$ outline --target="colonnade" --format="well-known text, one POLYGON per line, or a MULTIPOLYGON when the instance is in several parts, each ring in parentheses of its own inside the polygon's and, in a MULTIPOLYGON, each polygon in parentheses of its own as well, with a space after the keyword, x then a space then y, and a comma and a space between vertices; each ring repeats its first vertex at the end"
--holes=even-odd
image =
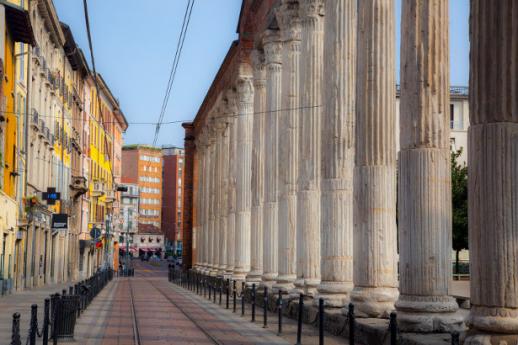
MULTIPOLYGON (((401 84, 400 153, 396 152, 395 0, 282 0, 271 17, 273 23, 257 37, 249 62, 240 62, 233 85, 219 95, 204 127, 196 139, 198 163, 196 269, 204 273, 264 285, 292 296, 300 293, 325 300, 326 306, 340 308, 353 301, 360 317, 387 317, 390 312, 397 309, 402 331, 437 332, 462 328, 465 321, 448 291, 451 275, 451 211, 448 0, 403 0, 401 39, 401 84)), ((471 40, 469 160, 470 252, 472 264, 472 309, 467 322, 476 332, 466 343, 483 344, 496 335, 479 335, 485 332, 518 334, 518 300, 516 212, 518 158, 514 150, 518 128, 518 7, 510 0, 471 0, 471 40)))

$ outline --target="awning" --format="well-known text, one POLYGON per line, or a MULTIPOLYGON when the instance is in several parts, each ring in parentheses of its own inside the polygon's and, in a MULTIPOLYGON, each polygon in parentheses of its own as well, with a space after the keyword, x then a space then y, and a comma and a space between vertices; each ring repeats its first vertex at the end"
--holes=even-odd
POLYGON ((29 14, 25 9, 19 6, 9 3, 4 0, 0 0, 0 4, 2 4, 5 8, 5 14, 7 25, 12 36, 14 41, 17 42, 27 43, 31 45, 35 45, 35 40, 33 31, 30 19, 29 14))

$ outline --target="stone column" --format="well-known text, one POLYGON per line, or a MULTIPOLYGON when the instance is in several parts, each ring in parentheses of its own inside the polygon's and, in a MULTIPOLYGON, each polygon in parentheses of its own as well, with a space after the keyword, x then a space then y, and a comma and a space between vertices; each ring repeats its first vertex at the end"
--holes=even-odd
POLYGON ((252 202, 251 187, 252 146, 253 107, 254 93, 252 74, 252 67, 246 63, 240 63, 237 84, 238 115, 237 120, 237 166, 236 177, 237 182, 236 191, 236 216, 235 239, 235 264, 232 279, 238 281, 245 281, 247 274, 250 270, 251 228, 251 200, 252 202))
POLYGON ((518 182, 518 96, 518 7, 516 1, 471 0, 470 35, 471 48, 470 57, 470 90, 469 94, 470 120, 468 150, 468 177, 469 237, 471 284, 471 308, 468 322, 473 334, 466 339, 466 344, 518 344, 518 223, 518 182))
POLYGON ((296 257, 297 201, 298 153, 299 119, 300 115, 299 102, 299 66, 301 38, 298 1, 284 0, 276 13, 277 21, 279 25, 283 43, 282 54, 282 97, 281 106, 283 111, 278 113, 279 124, 279 204, 278 255, 278 275, 276 283, 273 287, 276 292, 279 288, 282 292, 288 292, 293 288, 296 277, 296 257))
POLYGON ((216 114, 217 118, 215 122, 216 132, 216 157, 217 161, 216 166, 216 190, 215 201, 216 205, 215 209, 216 227, 217 231, 215 235, 215 255, 217 262, 217 276, 223 276, 226 266, 226 260, 225 253, 222 254, 224 243, 226 228, 223 228, 223 211, 226 211, 226 205, 224 205, 223 200, 226 194, 223 189, 224 185, 223 181, 224 177, 224 172, 223 165, 225 164, 223 148, 224 142, 224 133, 226 125, 226 120, 220 109, 221 108, 216 108, 216 114))
POLYGON ((216 130, 214 126, 213 120, 211 120, 209 126, 210 124, 210 163, 209 167, 210 171, 210 191, 209 198, 210 196, 209 219, 209 261, 209 275, 213 276, 217 275, 218 264, 217 247, 216 242, 217 236, 216 234, 218 225, 216 217, 216 205, 217 197, 216 199, 217 175, 217 168, 218 158, 216 155, 216 130))
POLYGON ((398 199, 400 270, 400 295, 396 305, 398 312, 398 325, 401 330, 413 332, 439 332, 451 331, 453 325, 461 326, 463 318, 454 312, 459 309, 455 299, 448 295, 448 286, 452 277, 451 266, 452 237, 450 146, 450 126, 448 4, 447 0, 424 2, 417 0, 408 0, 403 3, 401 34, 401 69, 400 136, 398 199))
POLYGON ((324 54, 324 101, 325 107, 323 113, 322 134, 321 229, 321 267, 322 281, 318 288, 318 298, 324 298, 326 307, 342 307, 349 302, 349 295, 353 288, 353 194, 354 148, 355 93, 356 83, 356 42, 357 6, 355 0, 337 0, 326 3, 324 54))
POLYGON ((194 218, 196 221, 196 233, 195 237, 196 245, 196 269, 199 273, 202 269, 203 259, 202 261, 203 250, 202 246, 203 224, 202 216, 203 212, 203 205, 202 203, 203 197, 203 146, 202 135, 200 134, 196 139, 196 160, 197 160, 195 173, 197 174, 197 178, 195 180, 195 201, 196 205, 194 214, 194 218))
POLYGON ((320 282, 320 189, 321 167, 321 117, 323 108, 322 95, 323 67, 324 17, 324 0, 300 0, 300 12, 302 31, 300 95, 301 117, 300 121, 299 162, 299 185, 297 199, 297 219, 298 229, 301 233, 300 250, 297 254, 301 255, 304 281, 304 291, 307 296, 314 297, 320 282))
POLYGON ((263 40, 265 58, 267 81, 267 114, 265 114, 265 195, 263 227, 264 229, 263 236, 263 271, 262 282, 265 286, 272 287, 278 274, 278 163, 278 133, 279 111, 281 107, 281 72, 282 68, 281 61, 281 53, 282 45, 278 30, 266 30, 263 40))
POLYGON ((210 196, 209 192, 210 182, 210 155, 209 142, 207 130, 205 130, 205 134, 204 159, 204 166, 203 189, 203 273, 208 275, 209 271, 209 261, 210 263, 209 254, 209 218, 210 196))
POLYGON ((220 193, 218 196, 220 220, 219 227, 219 265, 218 276, 223 277, 227 269, 227 252, 228 238, 227 234, 228 230, 227 226, 228 208, 228 199, 227 195, 228 191, 228 173, 229 159, 228 155, 229 151, 229 136, 228 121, 225 108, 220 108, 219 111, 222 117, 220 120, 222 127, 220 139, 221 165, 220 188, 220 193))
POLYGON ((263 213, 264 191, 264 163, 265 159, 264 150, 264 138, 266 99, 266 73, 264 63, 264 55, 260 50, 254 50, 252 55, 254 74, 254 104, 253 127, 252 162, 252 180, 251 184, 252 194, 251 223, 251 269, 247 277, 247 281, 251 283, 260 283, 263 272, 263 213))
POLYGON ((227 90, 224 99, 228 123, 228 145, 229 149, 228 158, 229 165, 228 176, 228 194, 227 198, 228 202, 227 233, 227 265, 225 274, 225 278, 231 278, 234 270, 235 254, 235 236, 236 214, 236 175, 238 162, 236 161, 237 143, 237 122, 236 124, 237 109, 234 90, 227 90))
POLYGON ((355 138, 356 144, 354 180, 354 289, 350 297, 355 306, 358 316, 379 317, 387 317, 394 308, 394 303, 398 296, 397 284, 397 256, 396 199, 396 179, 395 104, 395 5, 393 0, 366 0, 358 2, 358 40, 355 138))

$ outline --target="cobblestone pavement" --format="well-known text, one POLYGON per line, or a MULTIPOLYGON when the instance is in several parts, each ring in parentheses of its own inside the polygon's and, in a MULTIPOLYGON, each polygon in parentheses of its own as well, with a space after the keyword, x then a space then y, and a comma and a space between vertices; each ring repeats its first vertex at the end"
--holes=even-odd
MULTIPOLYGON (((142 345, 176 344, 288 344, 295 344, 296 324, 291 320, 285 319, 284 332, 282 338, 276 335, 276 320, 273 314, 268 314, 271 322, 268 328, 262 328, 262 315, 258 309, 257 324, 250 323, 250 315, 241 316, 189 291, 167 281, 167 271, 165 265, 155 267, 148 263, 135 262, 135 278, 116 278, 96 299, 80 319, 76 329, 76 343, 90 345, 134 344, 134 324, 130 297, 132 291, 138 329, 142 345)), ((303 344, 319 344, 316 329, 307 326, 303 333, 303 344)), ((344 338, 326 337, 326 345, 347 344, 344 338)))

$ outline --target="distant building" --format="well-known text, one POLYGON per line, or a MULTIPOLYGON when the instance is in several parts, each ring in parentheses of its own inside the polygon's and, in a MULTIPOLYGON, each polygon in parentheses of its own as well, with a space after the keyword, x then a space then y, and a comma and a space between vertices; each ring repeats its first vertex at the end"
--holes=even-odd
POLYGON ((122 228, 121 228, 119 241, 121 254, 124 255, 128 250, 132 256, 138 256, 138 249, 135 242, 135 236, 138 232, 139 212, 139 188, 137 184, 126 184, 123 186, 127 187, 127 191, 122 193, 121 200, 120 210, 122 221, 122 228))
POLYGON ((152 225, 160 229, 161 225, 162 195, 162 154, 161 149, 150 146, 142 145, 131 145, 123 147, 122 154, 122 184, 134 184, 138 185, 140 194, 139 205, 139 223, 142 224, 152 225))
POLYGON ((162 147, 163 163, 163 187, 162 206, 162 230, 166 239, 166 250, 180 255, 183 247, 182 236, 182 227, 183 221, 182 208, 183 186, 184 152, 183 148, 171 147, 162 147))
POLYGON ((137 249, 139 257, 144 256, 148 256, 156 255, 160 257, 164 254, 164 236, 160 228, 150 224, 138 224, 138 233, 134 237, 134 243, 137 249))

